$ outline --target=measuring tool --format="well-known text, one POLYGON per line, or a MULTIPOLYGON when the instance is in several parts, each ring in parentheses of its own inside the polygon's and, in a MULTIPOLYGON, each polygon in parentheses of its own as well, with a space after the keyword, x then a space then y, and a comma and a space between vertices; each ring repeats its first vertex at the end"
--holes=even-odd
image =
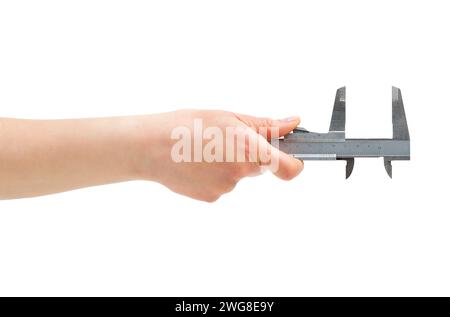
POLYGON ((299 159, 306 160, 344 160, 347 162, 346 169, 346 178, 350 177, 354 166, 354 161, 356 157, 384 157, 384 165, 387 173, 392 179, 392 160, 410 160, 410 140, 408 128, 401 92, 399 88, 392 87, 392 113, 393 135, 393 139, 345 139, 346 106, 346 88, 342 87, 337 90, 330 126, 328 133, 320 133, 312 132, 300 127, 297 128, 291 133, 279 140, 279 149, 299 159))

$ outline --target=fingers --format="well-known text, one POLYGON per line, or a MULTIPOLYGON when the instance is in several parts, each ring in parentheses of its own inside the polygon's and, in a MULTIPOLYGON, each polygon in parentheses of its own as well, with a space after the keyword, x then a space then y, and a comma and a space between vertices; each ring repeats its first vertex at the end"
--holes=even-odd
POLYGON ((279 120, 267 118, 262 118, 239 114, 234 115, 242 122, 260 134, 267 137, 268 139, 272 139, 272 129, 278 129, 278 135, 273 135, 273 137, 284 136, 295 128, 300 124, 300 118, 297 116, 290 117, 283 119, 279 120))
POLYGON ((279 178, 285 180, 290 180, 294 178, 300 174, 304 167, 303 161, 292 157, 283 152, 282 152, 277 149, 272 147, 274 151, 278 152, 279 158, 279 162, 278 169, 272 173, 279 178))
POLYGON ((255 133, 255 138, 257 139, 258 149, 258 153, 256 153, 257 159, 258 164, 264 169, 268 169, 276 176, 281 179, 286 180, 290 180, 299 175, 302 170, 304 166, 303 161, 294 158, 274 147, 266 140, 260 135, 255 133))

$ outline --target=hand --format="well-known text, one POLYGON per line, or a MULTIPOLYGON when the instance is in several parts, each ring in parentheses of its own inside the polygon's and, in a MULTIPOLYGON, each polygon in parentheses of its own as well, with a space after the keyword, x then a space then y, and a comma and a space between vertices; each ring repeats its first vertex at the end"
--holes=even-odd
POLYGON ((166 186, 175 192, 200 200, 211 202, 215 201, 223 194, 229 192, 234 188, 238 181, 245 177, 259 175, 265 169, 269 169, 278 177, 285 180, 290 180, 299 174, 303 168, 303 162, 293 158, 271 146, 265 137, 271 135, 263 135, 268 128, 277 129, 280 136, 287 134, 300 123, 298 116, 282 120, 274 120, 266 118, 259 118, 222 111, 194 110, 182 110, 169 113, 160 114, 147 121, 143 121, 140 129, 142 134, 141 139, 142 159, 141 174, 144 179, 155 180, 166 186), (222 147, 218 147, 222 152, 223 161, 206 162, 204 158, 199 162, 192 162, 194 153, 190 153, 191 162, 175 162, 172 156, 174 147, 179 140, 171 138, 173 130, 184 126, 190 133, 191 145, 195 144, 194 137, 201 138, 198 142, 201 146, 200 152, 210 140, 202 139, 203 131, 212 127, 220 129, 224 138, 222 147), (232 162, 225 162, 226 151, 225 143, 235 136, 235 144, 244 133, 247 138, 247 142, 236 145, 235 153, 240 149, 245 155, 246 162, 236 162, 236 154, 233 157, 232 162), (278 162, 274 165, 263 164, 257 153, 250 153, 249 145, 253 142, 260 149, 266 152, 271 162, 278 162), (201 123, 203 129, 196 135, 194 120, 201 123), (234 131, 232 135, 227 134, 226 131, 234 131), (251 156, 256 159, 250 161, 251 156))

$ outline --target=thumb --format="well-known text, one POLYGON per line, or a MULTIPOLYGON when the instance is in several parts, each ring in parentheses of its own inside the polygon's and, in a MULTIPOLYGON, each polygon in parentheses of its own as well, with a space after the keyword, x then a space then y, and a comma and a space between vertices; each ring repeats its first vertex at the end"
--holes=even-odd
POLYGON ((253 153, 249 151, 252 158, 255 158, 259 165, 262 170, 269 170, 275 175, 281 179, 286 180, 290 180, 298 175, 302 171, 304 166, 302 161, 292 157, 285 153, 274 147, 262 136, 258 134, 253 131, 252 130, 250 136, 253 135, 254 141, 257 145, 257 153, 253 153))
POLYGON ((275 119, 260 117, 255 117, 246 115, 238 114, 234 115, 242 122, 260 134, 267 137, 269 139, 271 139, 272 135, 270 128, 278 129, 278 135, 273 137, 286 135, 300 124, 300 118, 297 116, 290 117, 283 119, 279 120, 275 119))

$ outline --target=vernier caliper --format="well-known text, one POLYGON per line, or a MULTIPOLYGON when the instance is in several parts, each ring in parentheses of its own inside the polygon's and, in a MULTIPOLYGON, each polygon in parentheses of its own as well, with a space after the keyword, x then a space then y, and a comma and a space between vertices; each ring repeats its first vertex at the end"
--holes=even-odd
POLYGON ((346 93, 345 86, 337 90, 330 127, 328 133, 320 133, 310 132, 303 128, 299 127, 283 138, 279 140, 279 149, 299 159, 306 160, 344 160, 347 162, 346 169, 346 179, 350 176, 353 170, 355 157, 384 157, 384 165, 388 174, 392 179, 392 167, 391 162, 394 160, 410 160, 410 138, 400 89, 392 86, 392 113, 393 135, 393 139, 345 139, 345 127, 346 117, 345 113, 346 97, 346 93))

